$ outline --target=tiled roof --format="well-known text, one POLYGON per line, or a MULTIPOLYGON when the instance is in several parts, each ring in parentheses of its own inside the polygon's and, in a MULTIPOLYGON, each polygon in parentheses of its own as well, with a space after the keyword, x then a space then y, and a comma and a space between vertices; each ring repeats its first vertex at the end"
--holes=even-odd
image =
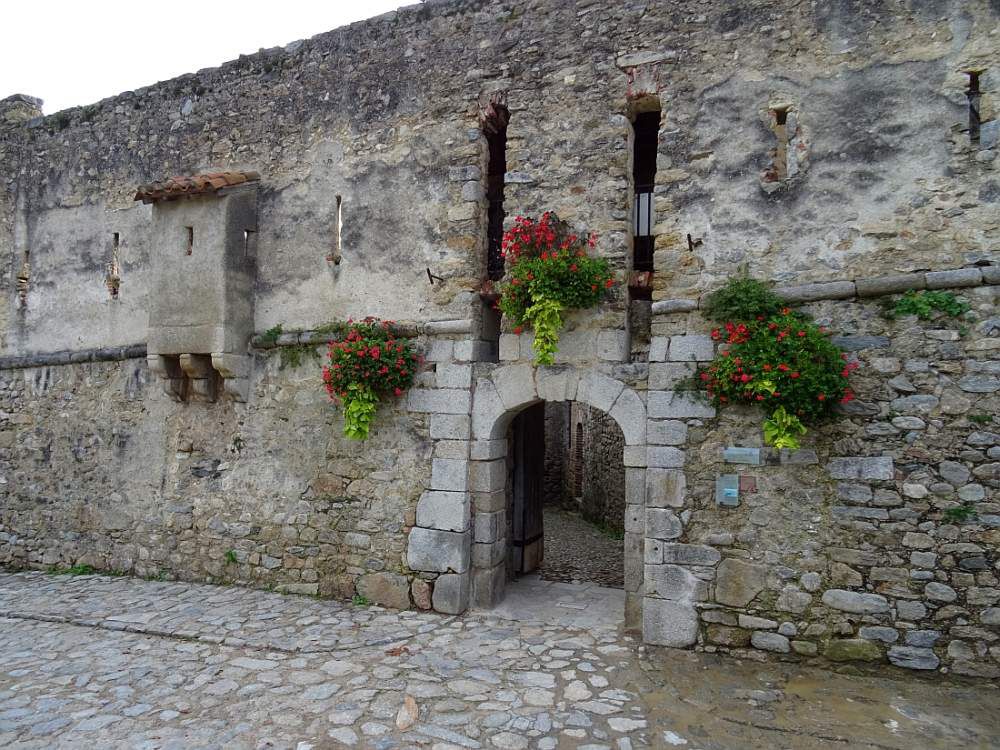
POLYGON ((214 193, 224 188, 259 180, 260 176, 257 172, 249 171, 228 171, 230 172, 208 173, 185 177, 175 177, 141 186, 137 190, 134 200, 142 200, 145 204, 163 200, 172 200, 188 196, 210 193, 214 193))

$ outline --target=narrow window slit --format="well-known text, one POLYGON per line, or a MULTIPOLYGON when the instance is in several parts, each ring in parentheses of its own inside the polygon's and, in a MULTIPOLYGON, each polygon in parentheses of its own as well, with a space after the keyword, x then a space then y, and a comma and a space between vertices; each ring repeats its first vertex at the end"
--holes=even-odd
POLYGON ((343 201, 341 195, 335 195, 335 219, 332 248, 330 253, 327 254, 326 260, 336 265, 340 264, 342 260, 342 241, 343 201))
POLYGON ((639 113, 633 121, 633 165, 632 174, 634 189, 632 217, 633 251, 632 270, 640 272, 653 272, 654 230, 656 222, 655 202, 654 198, 658 137, 662 111, 658 109, 639 113))
POLYGON ((505 94, 499 93, 492 96, 484 114, 482 127, 488 143, 489 155, 487 174, 486 195, 488 203, 487 272, 488 279, 495 281, 501 279, 504 273, 504 261, 501 247, 505 215, 504 208, 504 194, 506 166, 507 130, 510 118, 510 113, 507 107, 505 94))
POLYGON ((112 236, 112 241, 111 256, 107 268, 105 283, 112 300, 119 299, 121 280, 121 274, 119 257, 120 245, 120 233, 114 232, 112 236))
POLYGON ((189 226, 185 228, 186 230, 186 255, 192 255, 193 250, 194 232, 193 227, 189 226))
POLYGON ((26 307, 29 288, 30 276, 30 250, 25 250, 23 254, 23 260, 21 268, 18 273, 16 281, 16 288, 19 301, 22 307, 26 307))
POLYGON ((975 143, 980 142, 981 119, 981 101, 980 78, 983 71, 968 71, 969 85, 968 89, 966 93, 969 109, 969 134, 970 142, 975 143))
POLYGON ((774 107, 772 111, 774 115, 775 124, 773 129, 777 142, 773 167, 778 180, 788 178, 788 149, 789 137, 787 125, 788 107, 774 107))

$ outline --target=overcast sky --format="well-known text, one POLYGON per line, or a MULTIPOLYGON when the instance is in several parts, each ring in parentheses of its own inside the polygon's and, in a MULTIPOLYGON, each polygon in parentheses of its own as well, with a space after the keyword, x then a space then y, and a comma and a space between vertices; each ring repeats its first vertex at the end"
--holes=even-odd
POLYGON ((89 103, 207 67, 213 67, 258 49, 279 46, 417 2, 413 0, 174 0, 151 2, 146 0, 12 0, 4 3, 0 25, 0 99, 18 92, 43 99, 45 114, 89 103))

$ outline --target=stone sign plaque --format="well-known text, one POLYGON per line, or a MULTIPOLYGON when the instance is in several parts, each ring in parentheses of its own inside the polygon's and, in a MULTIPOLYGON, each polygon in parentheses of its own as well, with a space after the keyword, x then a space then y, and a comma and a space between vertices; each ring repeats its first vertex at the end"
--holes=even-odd
POLYGON ((725 474, 718 477, 716 483, 716 502, 718 506, 735 507, 739 505, 739 476, 735 474, 725 474))

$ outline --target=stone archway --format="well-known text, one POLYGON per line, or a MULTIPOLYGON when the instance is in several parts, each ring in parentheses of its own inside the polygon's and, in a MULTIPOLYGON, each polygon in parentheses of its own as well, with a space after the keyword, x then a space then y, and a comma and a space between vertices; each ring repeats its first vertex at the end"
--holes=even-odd
POLYGON ((507 579, 506 561, 507 551, 507 430, 514 418, 528 407, 541 402, 577 401, 604 412, 617 423, 625 439, 623 460, 626 474, 625 566, 626 626, 638 628, 642 618, 646 467, 646 406, 640 395, 621 381, 596 372, 580 373, 572 366, 536 367, 525 364, 513 364, 497 368, 476 383, 472 407, 472 440, 470 448, 469 487, 471 494, 472 530, 470 570, 472 604, 491 608, 502 598, 507 579))

